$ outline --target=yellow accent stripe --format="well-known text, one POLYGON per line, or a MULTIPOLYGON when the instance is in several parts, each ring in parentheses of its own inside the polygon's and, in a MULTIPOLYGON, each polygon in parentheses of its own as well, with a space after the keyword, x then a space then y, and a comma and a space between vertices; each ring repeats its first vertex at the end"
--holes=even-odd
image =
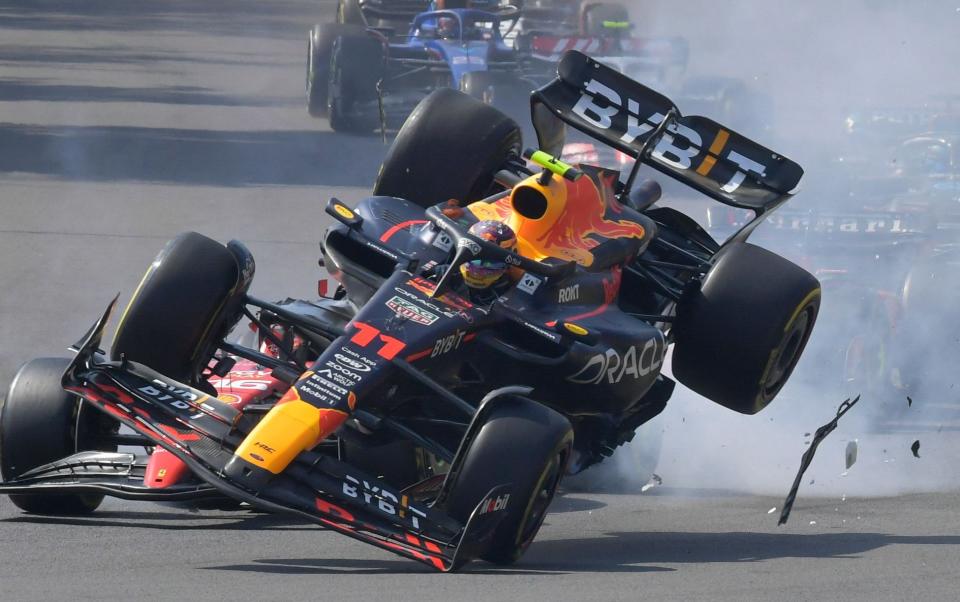
POLYGON ((696 170, 697 173, 702 176, 707 176, 713 167, 716 163, 716 159, 712 156, 708 155, 696 170))
POLYGON ((718 155, 727 143, 729 139, 729 134, 726 130, 720 129, 713 141, 709 149, 709 153, 713 155, 718 155))
POLYGON ((790 319, 785 326, 784 331, 786 333, 798 316, 801 311, 812 299, 821 295, 821 288, 816 288, 809 293, 798 305, 792 314, 790 319))
POLYGON ((709 154, 704 159, 696 171, 700 176, 707 176, 715 165, 717 161, 716 155, 720 153, 727 143, 729 139, 729 132, 720 128, 717 133, 708 150, 709 154))
POLYGON ((123 311, 114 332, 114 339, 115 341, 125 322, 128 312, 140 293, 149 276, 153 273, 157 266, 156 264, 152 264, 145 272, 134 292, 123 311))

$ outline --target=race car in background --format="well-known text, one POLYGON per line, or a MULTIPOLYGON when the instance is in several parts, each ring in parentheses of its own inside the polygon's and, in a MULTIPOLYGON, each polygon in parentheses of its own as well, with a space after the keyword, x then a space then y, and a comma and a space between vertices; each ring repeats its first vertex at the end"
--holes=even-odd
POLYGON ((307 77, 307 101, 310 114, 318 117, 327 116, 333 130, 361 133, 398 126, 418 102, 433 90, 446 87, 460 90, 513 114, 526 111, 529 93, 536 85, 522 73, 521 58, 515 50, 506 44, 501 31, 505 19, 516 19, 516 10, 511 16, 472 9, 452 9, 424 12, 415 16, 403 41, 392 41, 382 31, 351 24, 321 24, 314 27, 309 35, 307 77))

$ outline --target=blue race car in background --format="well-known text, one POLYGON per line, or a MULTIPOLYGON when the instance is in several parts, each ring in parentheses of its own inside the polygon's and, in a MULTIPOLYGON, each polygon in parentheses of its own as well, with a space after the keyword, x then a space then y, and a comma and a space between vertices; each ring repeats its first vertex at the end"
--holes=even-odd
POLYGON ((361 133, 399 125, 422 98, 437 88, 448 87, 458 89, 517 116, 528 112, 528 94, 535 84, 524 79, 520 55, 504 41, 502 32, 520 14, 514 8, 496 13, 474 9, 452 9, 423 12, 414 17, 407 36, 391 42, 390 33, 376 28, 341 23, 316 25, 310 33, 308 49, 307 85, 308 111, 315 117, 328 117, 333 130, 361 133))

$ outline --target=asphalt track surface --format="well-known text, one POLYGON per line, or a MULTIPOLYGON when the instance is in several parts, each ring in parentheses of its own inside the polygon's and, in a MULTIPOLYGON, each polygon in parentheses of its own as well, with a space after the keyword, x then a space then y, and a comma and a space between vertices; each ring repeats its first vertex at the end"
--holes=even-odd
MULTIPOLYGON (((356 202, 372 182, 385 149, 377 139, 335 135, 305 114, 302 95, 305 32, 312 21, 332 17, 332 5, 320 2, 184 1, 148 3, 63 1, 0 4, 0 383, 5 388, 18 364, 31 357, 63 354, 118 291, 125 300, 163 242, 183 230, 195 229, 223 241, 239 237, 251 247, 259 266, 253 292, 266 297, 309 297, 315 292, 317 243, 325 222, 322 206, 330 195, 356 202)), ((6 499, 0 500, 0 600, 127 599, 515 600, 520 599, 633 600, 854 599, 861 600, 956 599, 956 568, 960 562, 960 496, 956 492, 915 494, 884 498, 801 498, 790 525, 778 529, 767 510, 783 500, 724 491, 661 487, 640 495, 570 494, 557 501, 536 543, 518 565, 505 569, 477 563, 458 575, 440 576, 417 564, 288 518, 236 512, 193 512, 168 506, 109 501, 92 518, 42 518, 22 514, 6 499)))

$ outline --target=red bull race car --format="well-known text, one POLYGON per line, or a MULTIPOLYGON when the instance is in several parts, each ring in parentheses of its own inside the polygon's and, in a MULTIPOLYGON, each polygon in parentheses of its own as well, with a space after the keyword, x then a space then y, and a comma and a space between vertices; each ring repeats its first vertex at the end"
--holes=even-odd
POLYGON ((255 261, 241 242, 223 244, 191 232, 172 240, 153 262, 119 319, 111 347, 100 348, 114 302, 78 344, 74 358, 28 361, 14 379, 0 409, 0 490, 28 513, 51 514, 92 513, 105 495, 144 500, 218 500, 298 517, 447 572, 475 559, 507 564, 518 559, 535 538, 564 474, 580 472, 606 458, 666 406, 676 383, 660 370, 671 344, 673 377, 705 397, 737 412, 754 415, 772 402, 798 363, 819 311, 820 283, 807 271, 747 241, 752 229, 788 199, 804 173, 798 164, 703 116, 683 116, 670 100, 575 51, 562 57, 557 78, 533 94, 531 108, 541 150, 522 151, 519 126, 497 110, 455 90, 438 90, 421 103, 397 135, 371 195, 353 207, 332 198, 326 208, 333 221, 322 238, 323 263, 339 285, 330 297, 272 303, 249 294, 255 261), (637 174, 559 161, 566 123, 722 203, 752 210, 757 216, 721 247, 686 215, 670 207, 652 207, 658 195, 636 182, 637 174), (239 323, 249 324, 257 340, 249 342, 227 336, 239 323), (140 446, 142 453, 116 451, 121 446, 140 446))

